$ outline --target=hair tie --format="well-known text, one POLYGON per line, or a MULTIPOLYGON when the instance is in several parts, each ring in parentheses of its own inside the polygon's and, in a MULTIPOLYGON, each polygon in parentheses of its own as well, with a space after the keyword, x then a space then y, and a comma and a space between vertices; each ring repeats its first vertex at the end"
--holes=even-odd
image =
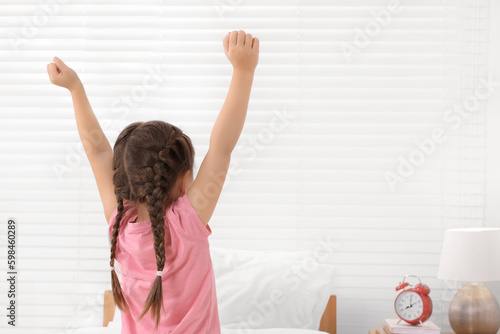
POLYGON ((162 276, 162 271, 157 271, 157 276, 161 276, 160 277, 162 276))
POLYGON ((112 272, 115 268, 114 267, 110 267, 110 269, 112 272))

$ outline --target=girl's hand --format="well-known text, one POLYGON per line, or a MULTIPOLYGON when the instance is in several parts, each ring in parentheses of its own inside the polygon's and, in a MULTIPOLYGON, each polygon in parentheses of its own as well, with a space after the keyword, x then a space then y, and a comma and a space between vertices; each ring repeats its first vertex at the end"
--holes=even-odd
POLYGON ((66 65, 63 61, 56 57, 53 58, 54 63, 47 64, 47 70, 51 83, 59 86, 64 87, 71 91, 80 83, 81 83, 79 78, 75 71, 66 65))
POLYGON ((258 63, 259 51, 259 42, 258 38, 252 38, 252 34, 247 34, 242 30, 229 32, 224 38, 223 41, 224 51, 228 59, 233 66, 234 70, 242 70, 249 71, 253 73, 258 63))

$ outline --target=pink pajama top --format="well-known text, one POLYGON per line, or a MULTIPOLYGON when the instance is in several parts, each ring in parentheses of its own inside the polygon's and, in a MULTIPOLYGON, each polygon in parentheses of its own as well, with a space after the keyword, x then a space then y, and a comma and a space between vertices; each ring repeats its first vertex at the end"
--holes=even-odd
MULTIPOLYGON (((221 334, 217 304, 215 280, 209 249, 208 237, 212 232, 208 224, 205 226, 190 203, 189 198, 185 195, 176 200, 166 211, 170 233, 165 229, 166 262, 162 277, 163 299, 164 307, 156 334, 221 334)), ((141 320, 136 320, 143 310, 148 295, 157 272, 150 221, 134 222, 137 218, 137 208, 130 202, 124 199, 124 211, 118 235, 115 262, 118 262, 122 273, 121 280, 122 291, 131 313, 121 312, 122 326, 121 334, 149 334, 154 332, 155 321, 151 317, 150 308, 141 320)), ((109 231, 110 238, 117 212, 116 208, 110 218, 109 231)))

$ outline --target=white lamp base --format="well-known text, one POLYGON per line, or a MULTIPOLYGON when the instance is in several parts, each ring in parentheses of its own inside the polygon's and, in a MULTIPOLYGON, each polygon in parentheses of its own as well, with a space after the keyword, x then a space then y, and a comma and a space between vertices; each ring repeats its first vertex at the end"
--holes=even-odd
POLYGON ((450 305, 449 312, 449 322, 455 333, 460 334, 496 334, 500 327, 500 307, 498 302, 491 292, 485 286, 473 285, 465 285, 457 292, 450 305))

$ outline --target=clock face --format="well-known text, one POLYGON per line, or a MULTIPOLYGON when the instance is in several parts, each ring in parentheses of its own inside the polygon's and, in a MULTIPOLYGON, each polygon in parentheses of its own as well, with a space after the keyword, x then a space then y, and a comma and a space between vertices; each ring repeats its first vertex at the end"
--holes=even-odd
POLYGON ((422 315, 423 311, 423 303, 422 299, 419 294, 412 291, 406 291, 408 292, 403 292, 397 297, 395 305, 396 311, 401 318, 405 320, 413 320, 417 319, 422 315))

